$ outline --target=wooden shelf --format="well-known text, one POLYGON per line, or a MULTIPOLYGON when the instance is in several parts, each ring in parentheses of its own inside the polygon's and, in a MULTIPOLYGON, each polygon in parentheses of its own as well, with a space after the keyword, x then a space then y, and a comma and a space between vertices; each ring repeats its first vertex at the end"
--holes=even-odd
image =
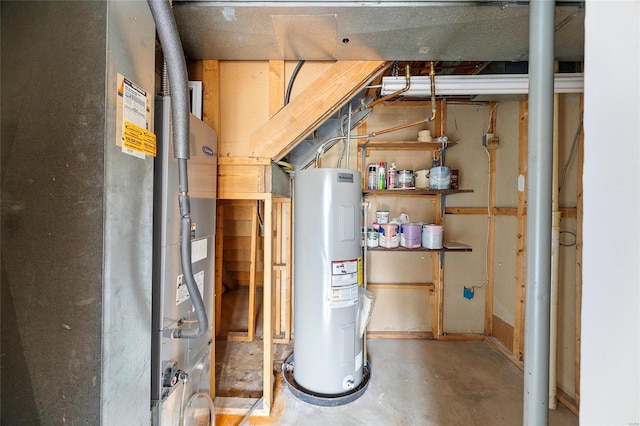
MULTIPOLYGON (((367 338, 436 338, 442 335, 444 318, 443 314, 444 304, 444 254, 450 252, 472 252, 472 247, 468 245, 450 242, 445 242, 442 249, 412 248, 399 247, 395 248, 375 247, 366 247, 365 266, 373 257, 377 260, 383 255, 368 253, 370 252, 383 253, 419 253, 423 256, 426 251, 433 255, 430 271, 425 271, 427 276, 410 276, 409 280, 413 279, 417 281, 432 280, 432 283, 423 282, 407 283, 385 283, 375 282, 368 283, 367 288, 374 290, 397 290, 392 298, 397 294, 406 297, 401 291, 416 290, 426 290, 431 320, 431 332, 407 330, 385 330, 386 326, 374 326, 378 329, 367 329, 367 338)), ((414 140, 359 140, 358 145, 358 167, 363 171, 363 176, 367 176, 365 164, 361 164, 369 154, 376 150, 376 157, 385 151, 396 152, 404 152, 399 157, 413 156, 411 151, 440 153, 440 161, 444 162, 444 152, 446 148, 456 145, 456 141, 447 140, 445 143, 437 141, 425 142, 414 140)), ((432 211, 437 224, 445 225, 445 204, 446 196, 461 193, 472 193, 473 189, 442 189, 418 188, 406 189, 362 189, 363 199, 380 198, 422 197, 429 200, 428 206, 423 206, 432 211)), ((394 277, 387 277, 383 280, 393 281, 394 277)), ((440 121, 445 117, 439 117, 440 121)), ((419 154, 422 158, 425 154, 419 154)))
MULTIPOLYGON (((392 141, 370 140, 366 147, 367 150, 385 150, 408 151, 429 151, 441 149, 443 145, 442 142, 438 142, 434 141, 430 142, 414 141, 392 141)), ((454 141, 447 141, 443 146, 448 147, 458 144, 454 141)), ((365 141, 360 140, 358 143, 358 149, 362 149, 364 147, 365 141)))
POLYGON ((378 190, 364 189, 362 193, 366 195, 383 196, 392 196, 390 197, 405 196, 413 197, 422 196, 429 196, 448 195, 460 193, 470 193, 474 191, 473 189, 446 189, 440 190, 424 188, 416 188, 414 189, 404 189, 378 190))
POLYGON ((440 249, 428 249, 423 247, 413 248, 399 247, 395 248, 375 247, 368 247, 367 250, 370 251, 393 252, 472 252, 472 247, 464 244, 456 243, 456 248, 446 248, 444 247, 440 249))

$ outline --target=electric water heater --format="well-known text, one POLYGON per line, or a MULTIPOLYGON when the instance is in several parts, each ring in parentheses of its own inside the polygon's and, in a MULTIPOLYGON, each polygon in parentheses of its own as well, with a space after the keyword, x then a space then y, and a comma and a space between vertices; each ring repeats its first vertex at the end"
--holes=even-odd
POLYGON ((294 271, 294 350, 295 364, 293 376, 297 384, 308 391, 324 395, 334 395, 347 393, 359 386, 363 379, 363 362, 362 339, 359 332, 360 309, 363 292, 361 233, 361 173, 352 169, 315 168, 296 172, 294 179, 294 240, 295 244, 294 271))

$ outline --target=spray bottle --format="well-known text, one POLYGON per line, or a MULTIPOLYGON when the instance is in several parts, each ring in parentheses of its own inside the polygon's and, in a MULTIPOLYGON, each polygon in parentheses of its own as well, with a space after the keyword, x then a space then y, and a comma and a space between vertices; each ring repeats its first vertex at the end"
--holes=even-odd
POLYGON ((378 189, 386 189, 386 169, 385 164, 384 162, 380 162, 378 166, 378 189))
POLYGON ((387 189, 395 189, 396 185, 396 167, 395 162, 392 162, 390 167, 387 173, 387 189))

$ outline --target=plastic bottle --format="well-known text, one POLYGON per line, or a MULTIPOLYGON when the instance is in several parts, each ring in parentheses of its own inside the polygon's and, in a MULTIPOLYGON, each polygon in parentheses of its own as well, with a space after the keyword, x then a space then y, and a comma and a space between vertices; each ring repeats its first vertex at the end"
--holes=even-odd
POLYGON ((396 167, 395 162, 392 162, 392 163, 387 173, 387 189, 394 189, 396 186, 396 167))
POLYGON ((378 166, 378 188, 376 189, 386 189, 386 169, 385 164, 384 162, 380 162, 378 166))
POLYGON ((373 190, 377 189, 377 165, 375 164, 369 164, 368 169, 368 174, 367 189, 373 189, 373 190))

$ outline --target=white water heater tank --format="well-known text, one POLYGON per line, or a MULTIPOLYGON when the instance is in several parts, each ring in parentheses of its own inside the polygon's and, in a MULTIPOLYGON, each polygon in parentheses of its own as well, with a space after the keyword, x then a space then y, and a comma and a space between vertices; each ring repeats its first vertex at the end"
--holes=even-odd
POLYGON ((294 180, 294 240, 295 244, 294 271, 294 350, 295 364, 293 375, 297 384, 310 392, 326 395, 335 395, 347 393, 360 385, 363 379, 363 362, 362 339, 359 332, 359 314, 363 292, 361 233, 361 173, 352 169, 315 168, 296 172, 294 180))

